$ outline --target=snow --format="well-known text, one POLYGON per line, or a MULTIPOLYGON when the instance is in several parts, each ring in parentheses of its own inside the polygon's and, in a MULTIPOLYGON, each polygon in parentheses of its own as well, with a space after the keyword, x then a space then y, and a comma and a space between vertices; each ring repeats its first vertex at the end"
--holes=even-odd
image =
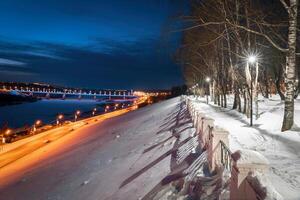
POLYGON ((231 95, 228 99, 229 104, 228 108, 222 108, 210 102, 207 106, 205 98, 199 98, 195 101, 199 109, 202 110, 205 115, 215 120, 215 124, 226 129, 230 132, 229 136, 230 148, 233 152, 237 150, 253 150, 258 152, 266 158, 270 166, 270 170, 267 176, 270 181, 283 198, 287 200, 292 200, 300 198, 300 131, 300 105, 300 101, 298 98, 295 102, 295 124, 292 131, 280 132, 283 115, 284 104, 281 102, 279 97, 274 95, 269 99, 259 98, 259 117, 256 121, 254 116, 254 126, 249 128, 249 119, 244 115, 234 110, 230 109, 232 106, 232 99, 231 95))
POLYGON ((273 186, 273 185, 270 181, 267 175, 256 171, 249 177, 246 178, 253 184, 254 183, 259 184, 258 188, 259 187, 265 189, 267 194, 266 195, 266 200, 284 200, 283 198, 276 190, 273 186), (255 181, 256 180, 258 181, 255 181))
POLYGON ((261 154, 256 151, 249 150, 247 149, 243 149, 242 151, 238 151, 241 153, 241 156, 239 160, 238 159, 238 164, 258 164, 269 165, 269 163, 267 159, 261 154))
MULTIPOLYGON (((50 141, 37 150, 0 169, 0 188, 1 198, 8 200, 29 199, 125 199, 184 199, 188 196, 214 199, 222 191, 221 174, 208 174, 206 163, 206 152, 201 151, 194 128, 185 106, 179 97, 169 100, 145 107, 118 117, 77 128, 65 136, 56 141, 50 141), (200 185, 200 189, 194 190, 200 185)), ((243 150, 244 159, 256 157, 257 160, 249 160, 254 163, 269 163, 270 169, 268 174, 253 174, 272 196, 278 199, 282 196, 286 200, 300 199, 300 133, 300 100, 295 101, 295 125, 293 130, 282 133, 280 130, 283 113, 283 104, 276 95, 270 99, 260 98, 259 106, 260 116, 258 120, 254 120, 254 127, 248 127, 249 120, 242 114, 228 108, 221 108, 212 104, 207 105, 205 99, 200 98, 194 101, 207 117, 214 119, 216 125, 229 131, 229 141, 231 151, 243 150), (257 152, 254 156, 250 150, 257 152), (258 153, 262 154, 265 157, 260 157, 258 153)), ((229 106, 233 98, 228 98, 229 106)))
POLYGON ((197 137, 186 108, 183 102, 179 97, 142 108, 127 114, 93 124, 89 124, 84 127, 78 127, 68 134, 55 141, 51 141, 33 152, 5 166, 0 169, 0 188, 1 198, 6 200, 31 199, 70 199, 75 200, 88 199, 148 199, 152 197, 158 200, 160 195, 166 199, 170 196, 181 198, 187 195, 189 187, 194 187, 194 179, 198 179, 209 192, 202 191, 206 196, 213 195, 214 191, 218 189, 214 184, 216 180, 220 180, 220 175, 203 178, 205 170, 206 153, 199 148, 197 137), (184 181, 184 186, 182 186, 182 179, 190 180, 190 183, 184 181), (183 188, 180 192, 178 188, 183 188))

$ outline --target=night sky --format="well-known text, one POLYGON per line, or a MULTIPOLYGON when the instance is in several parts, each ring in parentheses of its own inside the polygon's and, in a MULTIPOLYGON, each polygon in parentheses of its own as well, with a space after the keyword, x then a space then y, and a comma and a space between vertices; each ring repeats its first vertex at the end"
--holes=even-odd
POLYGON ((52 0, 0 0, 0 81, 40 82, 75 87, 126 89, 156 89, 166 88, 183 83, 180 66, 176 65, 172 57, 180 41, 180 33, 173 33, 178 26, 178 16, 184 12, 186 6, 183 0, 62 0, 58 1, 52 0))

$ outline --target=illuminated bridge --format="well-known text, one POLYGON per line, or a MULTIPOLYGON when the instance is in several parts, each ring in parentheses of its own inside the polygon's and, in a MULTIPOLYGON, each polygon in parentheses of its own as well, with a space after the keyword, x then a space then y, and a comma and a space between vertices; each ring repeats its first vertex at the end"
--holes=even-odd
POLYGON ((74 99, 108 99, 106 100, 115 99, 135 99, 137 96, 133 94, 135 93, 132 91, 117 91, 112 90, 88 91, 66 89, 62 90, 50 89, 41 88, 43 89, 36 88, 32 88, 20 89, 14 88, 16 89, 9 89, 9 92, 10 91, 17 94, 22 94, 43 98, 49 98, 74 99))

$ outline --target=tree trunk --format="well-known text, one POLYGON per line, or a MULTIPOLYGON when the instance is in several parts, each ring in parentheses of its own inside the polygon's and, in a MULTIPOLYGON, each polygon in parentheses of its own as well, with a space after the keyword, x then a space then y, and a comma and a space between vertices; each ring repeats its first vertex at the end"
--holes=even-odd
POLYGON ((285 78, 286 90, 285 101, 284 116, 283 120, 282 129, 280 130, 285 131, 291 129, 293 125, 294 121, 294 88, 295 78, 296 56, 296 47, 297 25, 297 0, 290 0, 289 19, 288 45, 288 52, 286 58, 286 80, 285 78))
POLYGON ((248 105, 247 101, 246 90, 243 90, 243 96, 244 100, 243 113, 246 114, 247 112, 247 103, 248 105))
POLYGON ((238 97, 237 95, 238 99, 237 97, 238 101, 238 111, 241 112, 242 112, 241 100, 240 96, 240 92, 238 90, 238 97))
POLYGON ((265 98, 269 98, 269 82, 267 70, 266 66, 264 70, 265 84, 266 92, 264 96, 265 98))
POLYGON ((282 101, 285 100, 285 97, 281 90, 281 84, 280 86, 281 82, 281 77, 280 79, 281 74, 280 73, 276 81, 275 80, 275 84, 277 92, 279 95, 282 101))
POLYGON ((237 109, 238 107, 238 95, 236 91, 234 93, 234 100, 232 109, 237 109))
POLYGON ((224 104, 224 108, 227 108, 227 101, 226 92, 223 93, 224 104))

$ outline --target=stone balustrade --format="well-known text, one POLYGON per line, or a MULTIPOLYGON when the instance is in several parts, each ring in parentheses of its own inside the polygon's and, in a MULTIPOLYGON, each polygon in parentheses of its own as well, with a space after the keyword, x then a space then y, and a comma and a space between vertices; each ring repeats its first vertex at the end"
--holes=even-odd
MULTIPOLYGON (((231 171, 230 190, 230 200, 245 200, 282 199, 278 192, 273 188, 271 183, 267 179, 266 175, 269 169, 269 164, 266 158, 261 154, 255 151, 247 150, 241 150, 243 151, 238 151, 228 156, 230 160, 229 170, 231 171)), ((208 117, 197 107, 195 101, 187 97, 186 97, 185 101, 193 123, 199 138, 199 143, 203 149, 207 150, 208 160, 209 167, 211 171, 217 170, 220 168, 224 167, 224 153, 222 150, 221 145, 226 146, 229 150, 229 132, 221 128, 214 125, 214 120, 208 117)))

